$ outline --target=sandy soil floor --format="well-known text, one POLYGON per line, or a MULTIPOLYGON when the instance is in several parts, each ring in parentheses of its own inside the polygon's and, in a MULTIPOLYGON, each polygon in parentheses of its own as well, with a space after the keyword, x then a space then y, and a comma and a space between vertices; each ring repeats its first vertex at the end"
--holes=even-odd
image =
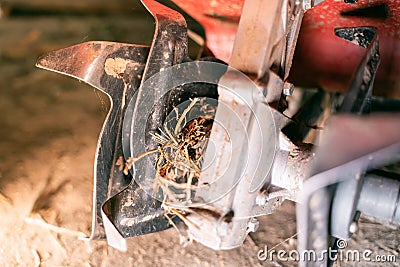
MULTIPOLYGON (((35 59, 43 53, 84 41, 99 39, 126 42, 149 43, 152 36, 152 20, 148 17, 63 17, 23 17, 0 20, 0 266, 7 266, 237 266, 295 266, 297 263, 273 261, 261 262, 257 260, 257 252, 265 246, 288 250, 296 248, 296 234, 294 205, 288 202, 275 214, 262 219, 260 230, 247 239, 242 248, 217 252, 194 243, 185 248, 179 246, 179 238, 173 229, 162 232, 130 239, 128 253, 122 253, 109 247, 103 242, 89 242, 83 239, 89 235, 91 223, 92 182, 94 153, 98 135, 109 105, 108 100, 92 88, 69 78, 34 68, 35 59)), ((400 231, 365 220, 356 236, 349 244, 349 248, 370 249, 376 253, 397 255, 397 262, 381 266, 399 266, 400 231)), ((358 265, 356 263, 339 263, 338 266, 358 265)), ((367 266, 365 261, 358 266, 367 266)))

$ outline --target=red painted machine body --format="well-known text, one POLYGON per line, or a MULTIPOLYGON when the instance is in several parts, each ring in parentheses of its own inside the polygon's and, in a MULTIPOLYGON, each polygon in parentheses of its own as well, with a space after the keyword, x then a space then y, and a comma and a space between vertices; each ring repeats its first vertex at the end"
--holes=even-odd
POLYGON ((381 61, 378 70, 375 83, 375 93, 385 96, 390 96, 397 91, 397 97, 399 97, 400 83, 400 0, 381 2, 362 0, 354 4, 348 4, 341 1, 328 0, 308 11, 304 17, 298 40, 291 79, 300 84, 319 86, 329 90, 340 91, 345 91, 358 65, 366 53, 367 49, 336 36, 334 32, 335 28, 340 28, 364 26, 372 26, 377 28, 381 61), (387 14, 380 17, 377 13, 370 16, 347 16, 342 13, 383 3, 387 9, 387 14))
MULTIPOLYGON (((383 96, 400 97, 400 67, 398 63, 400 59, 400 0, 386 0, 382 1, 362 0, 352 4, 336 0, 327 0, 307 11, 303 19, 290 77, 290 81, 297 85, 312 86, 319 86, 327 90, 336 91, 346 91, 354 73, 365 54, 367 49, 336 36, 334 32, 335 28, 366 26, 372 26, 377 28, 380 47, 381 60, 376 79, 374 92, 383 96), (376 14, 342 15, 348 11, 383 4, 388 12, 383 15, 376 14)), ((184 10, 203 25, 206 31, 207 45, 216 57, 228 62, 230 57, 244 0, 209 0, 205 1, 191 0, 173 0, 184 10)))

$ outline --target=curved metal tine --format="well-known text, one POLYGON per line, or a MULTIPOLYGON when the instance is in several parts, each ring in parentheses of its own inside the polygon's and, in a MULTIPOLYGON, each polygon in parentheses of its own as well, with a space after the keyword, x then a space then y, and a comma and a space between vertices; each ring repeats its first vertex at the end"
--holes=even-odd
POLYGON ((142 3, 155 19, 155 31, 149 55, 141 84, 150 77, 164 68, 181 63, 188 60, 187 51, 188 42, 187 35, 187 26, 184 17, 179 13, 153 0, 141 0, 142 3))
MULTIPOLYGON (((188 57, 188 46, 187 27, 186 22, 183 16, 177 12, 153 0, 141 0, 146 9, 151 13, 155 20, 155 31, 152 43, 140 86, 138 91, 136 103, 139 103, 145 99, 150 105, 154 105, 162 96, 158 89, 160 84, 167 85, 172 77, 167 77, 164 75, 159 75, 157 80, 152 79, 152 91, 145 91, 141 88, 144 82, 155 74, 171 66, 190 60, 188 57)), ((149 131, 156 131, 161 125, 166 116, 165 110, 160 109, 156 109, 149 127, 149 131)), ((131 118, 140 116, 141 109, 135 108, 131 118)), ((155 141, 149 149, 155 148, 155 141)), ((133 145, 131 140, 131 149, 133 149, 133 145)), ((168 103, 163 104, 168 106, 168 103)))
POLYGON ((101 212, 101 207, 107 199, 127 186, 131 180, 131 176, 124 176, 121 172, 115 171, 118 167, 116 163, 117 159, 122 153, 120 135, 125 107, 124 103, 128 103, 139 86, 149 50, 149 47, 136 45, 110 42, 96 41, 84 43, 49 53, 41 57, 36 63, 38 67, 70 76, 85 82, 107 94, 111 101, 111 107, 106 118, 99 137, 95 160, 94 186, 93 209, 92 231, 90 239, 101 239, 105 237, 101 212))
POLYGON ((147 58, 149 46, 102 41, 90 41, 47 53, 39 58, 36 63, 37 67, 73 77, 87 83, 105 93, 113 98, 117 90, 113 84, 105 81, 101 82, 102 75, 109 73, 112 78, 118 78, 122 82, 122 76, 130 83, 133 79, 127 80, 127 75, 133 75, 128 73, 130 64, 137 68, 139 65, 144 65, 147 58), (110 61, 106 65, 107 58, 118 57, 124 60, 113 66, 110 61), (124 72, 118 73, 118 66, 124 66, 124 72))
POLYGON ((210 51, 206 44, 207 44, 206 39, 206 33, 204 27, 177 4, 170 0, 158 0, 158 2, 170 8, 175 10, 181 14, 185 19, 187 24, 188 31, 187 32, 188 36, 191 39, 201 47, 197 55, 197 59, 203 57, 214 57, 213 53, 210 51))
MULTIPOLYGON (((373 36, 371 40, 369 40, 365 37, 367 42, 370 41, 367 52, 365 56, 358 67, 354 75, 348 91, 343 100, 342 105, 339 110, 340 112, 345 113, 356 113, 360 114, 364 113, 369 112, 372 95, 374 80, 380 63, 379 44, 377 29, 373 27, 356 27, 359 28, 363 28, 373 33, 373 36)), ((351 30, 355 28, 349 28, 351 30)))
MULTIPOLYGON (((164 230, 170 227, 168 220, 164 216, 164 212, 161 207, 161 203, 144 191, 135 183, 131 182, 129 186, 116 195, 107 200, 103 206, 103 216, 108 244, 123 251, 127 249, 125 237, 141 235, 164 230), (134 206, 127 203, 134 203, 134 206)), ((182 15, 175 11, 166 7, 155 1, 151 0, 142 0, 142 2, 155 19, 156 24, 154 37, 148 56, 141 83, 142 83, 155 74, 170 66, 189 60, 187 54, 187 33, 186 22, 182 15)), ((155 105, 159 98, 158 84, 166 83, 170 77, 166 77, 161 80, 157 80, 154 84, 154 90, 148 91, 144 91, 140 86, 135 103, 130 103, 129 105, 137 103, 144 97, 149 105, 155 105)), ((164 109, 159 109, 152 118, 150 130, 156 130, 161 124, 166 115, 164 109)), ((144 169, 146 173, 140 173, 140 175, 151 176, 147 171, 155 168, 142 168, 135 165, 137 173, 144 169)), ((131 118, 141 117, 141 110, 135 107, 131 118)), ((135 136, 131 136, 130 144, 131 148, 135 145, 135 136)))
POLYGON ((184 10, 177 4, 170 0, 158 0, 158 2, 178 12, 185 18, 187 25, 188 30, 187 33, 190 38, 201 47, 197 55, 197 59, 204 57, 215 57, 212 51, 207 47, 206 33, 204 28, 202 24, 201 24, 184 10))

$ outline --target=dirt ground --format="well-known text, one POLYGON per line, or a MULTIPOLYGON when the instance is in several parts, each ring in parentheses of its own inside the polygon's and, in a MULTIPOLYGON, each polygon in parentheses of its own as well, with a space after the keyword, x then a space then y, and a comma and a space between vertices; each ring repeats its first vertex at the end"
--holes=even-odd
MULTIPOLYGON (((262 218, 259 231, 246 240, 243 247, 229 251, 214 251, 199 244, 194 243, 184 248, 179 245, 179 237, 174 229, 130 239, 128 253, 123 253, 108 247, 105 242, 90 242, 84 239, 90 234, 93 178, 93 164, 97 138, 109 105, 107 98, 87 85, 66 77, 34 68, 37 57, 46 52, 90 40, 105 40, 149 44, 152 36, 153 19, 143 16, 63 16, 20 16, 0 19, 0 266, 231 266, 296 266, 294 262, 264 261, 257 260, 257 252, 266 245, 270 248, 277 245, 277 249, 294 249, 296 245, 295 205, 288 202, 274 215, 262 218)), ((349 248, 363 250, 369 248, 377 254, 396 254, 397 262, 379 266, 399 266, 400 231, 364 220, 359 231, 349 244, 349 248)), ((358 265, 356 263, 339 263, 338 266, 358 265)), ((378 266, 362 262, 359 266, 378 266)))

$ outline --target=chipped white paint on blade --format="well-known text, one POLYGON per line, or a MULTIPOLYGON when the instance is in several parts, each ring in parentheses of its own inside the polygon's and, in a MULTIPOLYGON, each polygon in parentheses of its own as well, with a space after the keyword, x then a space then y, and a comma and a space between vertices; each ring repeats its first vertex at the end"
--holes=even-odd
POLYGON ((107 242, 110 246, 115 248, 123 252, 127 252, 127 244, 125 239, 124 238, 118 231, 113 224, 109 219, 106 214, 102 211, 102 218, 107 240, 107 242))

